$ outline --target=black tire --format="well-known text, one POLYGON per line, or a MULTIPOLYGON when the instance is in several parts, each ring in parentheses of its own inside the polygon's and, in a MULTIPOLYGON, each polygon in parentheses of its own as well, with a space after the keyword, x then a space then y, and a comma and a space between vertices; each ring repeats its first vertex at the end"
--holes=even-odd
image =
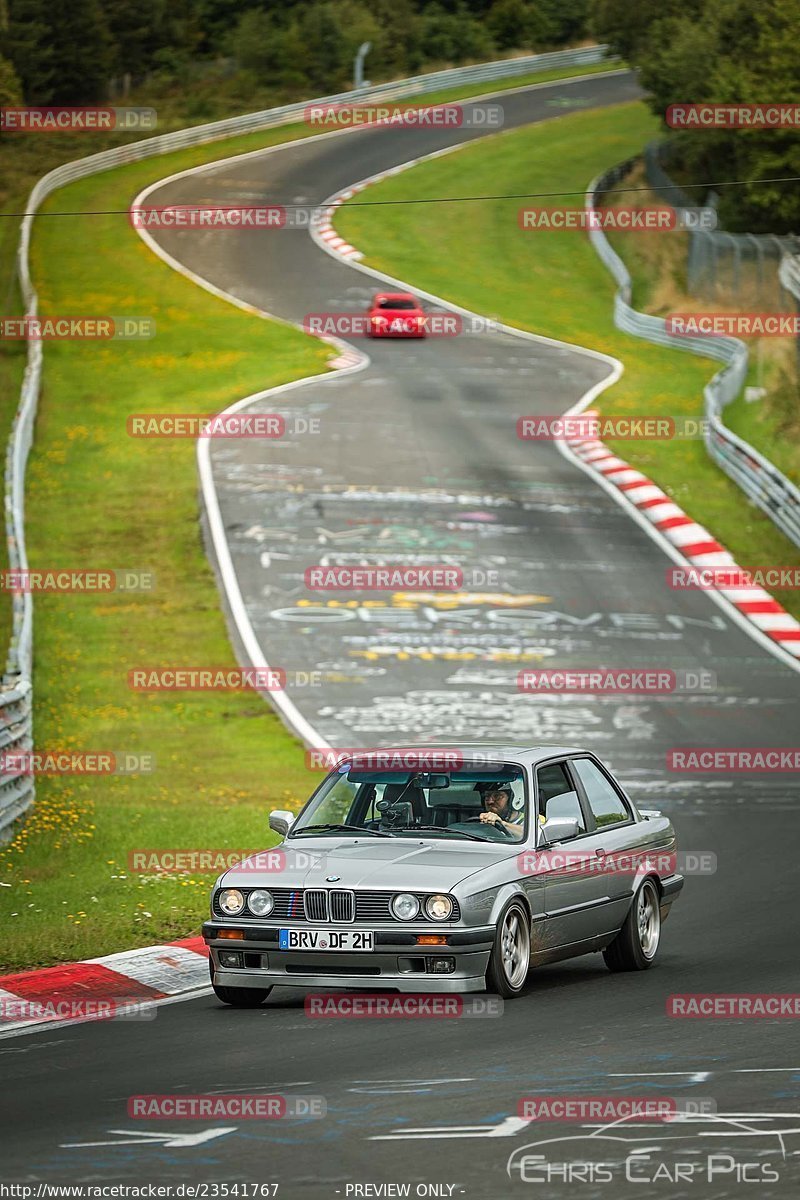
POLYGON ((512 998, 519 995, 524 987, 530 965, 531 931, 530 916, 523 901, 514 899, 510 901, 499 918, 486 975, 486 986, 488 991, 506 998, 512 998), (509 943, 509 937, 516 943, 513 949, 509 943))
POLYGON ((270 994, 272 987, 261 989, 251 988, 229 987, 218 985, 214 982, 214 969, 212 960, 209 956, 209 969, 213 991, 219 1000, 231 1006, 241 1008, 254 1008, 260 1006, 270 994))
POLYGON ((651 968, 656 960, 660 943, 661 924, 660 913, 660 900, 657 886, 653 879, 649 878, 644 880, 637 891, 624 924, 616 938, 602 953, 607 966, 613 972, 638 971, 651 968))

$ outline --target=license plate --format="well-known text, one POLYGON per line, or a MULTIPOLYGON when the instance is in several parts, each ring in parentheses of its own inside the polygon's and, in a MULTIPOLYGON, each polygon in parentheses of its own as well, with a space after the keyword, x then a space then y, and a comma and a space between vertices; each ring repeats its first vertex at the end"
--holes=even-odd
POLYGON ((374 950, 374 936, 372 932, 319 929, 279 929, 279 950, 370 951, 374 950))

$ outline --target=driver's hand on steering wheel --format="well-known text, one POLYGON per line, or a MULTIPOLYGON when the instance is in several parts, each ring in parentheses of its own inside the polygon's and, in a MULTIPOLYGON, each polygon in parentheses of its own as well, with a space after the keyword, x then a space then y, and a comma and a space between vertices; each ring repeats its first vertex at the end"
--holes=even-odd
POLYGON ((481 813, 479 818, 481 822, 495 825, 500 822, 500 818, 496 813, 489 811, 481 813))

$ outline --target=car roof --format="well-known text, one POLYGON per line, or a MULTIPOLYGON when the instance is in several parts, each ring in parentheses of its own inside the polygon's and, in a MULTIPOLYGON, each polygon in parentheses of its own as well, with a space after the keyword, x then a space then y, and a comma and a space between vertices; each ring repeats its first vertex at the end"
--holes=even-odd
POLYGON ((379 300, 397 300, 401 299, 406 300, 413 300, 416 304, 416 298, 412 293, 402 292, 395 292, 393 293, 387 292, 377 293, 373 298, 373 302, 377 302, 379 300))
POLYGON ((468 758, 473 751, 484 755, 488 751, 496 752, 498 758, 524 758, 534 762, 543 761, 554 757, 588 753, 587 748, 578 746, 544 743, 531 744, 502 742, 489 739, 476 739, 469 742, 455 743, 450 739, 443 738, 436 740, 427 740, 423 742, 407 741, 381 747, 370 747, 364 749, 390 749, 429 750, 434 753, 445 748, 468 758))

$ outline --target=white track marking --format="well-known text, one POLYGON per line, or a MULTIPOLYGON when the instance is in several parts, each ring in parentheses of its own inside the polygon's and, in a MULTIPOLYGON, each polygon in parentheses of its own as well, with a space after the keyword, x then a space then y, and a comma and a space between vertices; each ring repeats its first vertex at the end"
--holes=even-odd
POLYGON ((454 1138, 493 1138, 514 1136, 531 1123, 531 1119, 509 1116, 495 1126, 477 1125, 451 1126, 427 1126, 412 1128, 399 1128, 389 1134, 372 1136, 368 1140, 430 1140, 454 1138))
POLYGON ((108 1132, 119 1136, 125 1140, 102 1141, 85 1143, 71 1143, 61 1144, 59 1148, 89 1148, 113 1146, 124 1147, 135 1145, 161 1146, 165 1148, 193 1148, 203 1143, 236 1131, 237 1127, 217 1127, 193 1133, 182 1134, 132 1131, 128 1130, 109 1130, 108 1132))

